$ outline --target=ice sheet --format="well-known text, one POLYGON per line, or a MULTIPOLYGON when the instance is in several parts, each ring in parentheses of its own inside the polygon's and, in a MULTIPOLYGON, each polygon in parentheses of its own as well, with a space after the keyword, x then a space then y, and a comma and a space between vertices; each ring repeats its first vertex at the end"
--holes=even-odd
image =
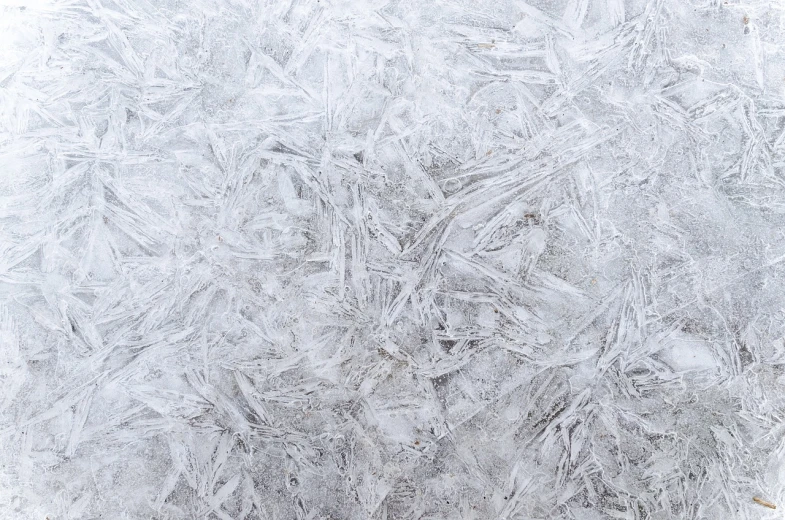
POLYGON ((0 519, 477 519, 778 519, 785 499, 785 3, 767 0, 0 0, 0 519), (752 497, 781 506, 773 511, 752 497))

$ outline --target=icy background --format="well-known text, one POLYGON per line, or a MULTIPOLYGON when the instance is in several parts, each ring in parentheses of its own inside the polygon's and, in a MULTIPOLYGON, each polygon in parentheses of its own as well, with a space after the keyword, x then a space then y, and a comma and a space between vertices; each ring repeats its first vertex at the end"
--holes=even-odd
POLYGON ((771 0, 464 0, 0 0, 0 519, 440 519, 780 519, 785 490, 785 2, 771 0), (752 501, 755 495, 780 505, 776 512, 752 501))

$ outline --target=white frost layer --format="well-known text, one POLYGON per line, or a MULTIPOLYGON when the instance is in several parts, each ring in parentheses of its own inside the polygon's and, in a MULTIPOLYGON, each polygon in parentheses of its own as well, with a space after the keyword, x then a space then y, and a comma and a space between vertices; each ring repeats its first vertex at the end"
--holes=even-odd
POLYGON ((785 98, 785 8, 780 1, 699 0, 0 0, 0 519, 552 519, 777 519, 753 495, 785 507, 785 98))

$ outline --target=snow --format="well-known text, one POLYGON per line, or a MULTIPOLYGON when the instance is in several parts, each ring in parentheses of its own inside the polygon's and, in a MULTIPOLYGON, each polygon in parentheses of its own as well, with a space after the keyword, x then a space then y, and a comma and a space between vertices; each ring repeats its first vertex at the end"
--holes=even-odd
POLYGON ((506 519, 776 519, 778 513, 757 501, 785 505, 785 232, 785 6, 768 0, 436 0, 0 0, 0 477, 0 519, 506 519))

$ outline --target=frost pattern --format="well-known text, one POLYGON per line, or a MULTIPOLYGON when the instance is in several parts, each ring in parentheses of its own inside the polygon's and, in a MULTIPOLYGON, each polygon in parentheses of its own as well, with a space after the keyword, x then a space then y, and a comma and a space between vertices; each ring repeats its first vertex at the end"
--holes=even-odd
POLYGON ((0 514, 4 519, 554 519, 761 519, 777 515, 759 501, 785 505, 785 52, 785 7, 773 0, 1 0, 0 31, 0 514))

